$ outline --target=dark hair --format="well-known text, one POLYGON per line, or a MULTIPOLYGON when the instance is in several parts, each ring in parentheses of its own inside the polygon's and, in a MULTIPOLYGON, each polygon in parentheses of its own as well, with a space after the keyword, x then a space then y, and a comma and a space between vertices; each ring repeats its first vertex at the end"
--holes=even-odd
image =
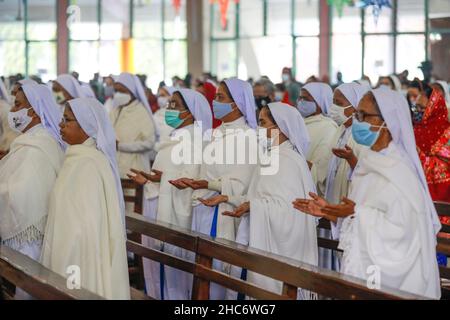
POLYGON ((183 96, 180 91, 175 91, 173 95, 175 95, 175 94, 180 97, 184 107, 188 110, 189 110, 188 106, 183 96))
POLYGON ((221 81, 220 84, 221 85, 223 85, 227 94, 234 103, 235 103, 233 96, 232 96, 230 91, 225 81, 221 81))
POLYGON ((272 123, 273 123, 278 126, 273 116, 269 107, 267 106, 265 106, 261 108, 261 112, 263 110, 267 110, 267 114, 272 123))

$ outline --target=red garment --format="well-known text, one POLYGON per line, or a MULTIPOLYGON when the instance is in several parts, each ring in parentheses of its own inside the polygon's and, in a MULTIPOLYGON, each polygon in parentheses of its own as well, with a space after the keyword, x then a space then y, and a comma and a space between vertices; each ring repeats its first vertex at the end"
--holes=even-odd
MULTIPOLYGON (((213 84, 212 83, 207 81, 203 83, 204 93, 203 93, 211 107, 211 111, 213 111, 213 102, 215 98, 217 91, 217 87, 213 84)), ((218 127, 223 123, 219 120, 215 118, 213 113, 213 129, 214 129, 218 127)))
POLYGON ((281 102, 287 104, 291 105, 292 106, 292 104, 291 104, 289 99, 289 95, 288 91, 285 91, 284 94, 283 98, 281 102))
POLYGON ((450 202, 450 124, 448 121, 448 112, 444 98, 438 91, 434 90, 427 105, 422 122, 415 125, 414 130, 420 157, 433 201, 437 201, 450 202))

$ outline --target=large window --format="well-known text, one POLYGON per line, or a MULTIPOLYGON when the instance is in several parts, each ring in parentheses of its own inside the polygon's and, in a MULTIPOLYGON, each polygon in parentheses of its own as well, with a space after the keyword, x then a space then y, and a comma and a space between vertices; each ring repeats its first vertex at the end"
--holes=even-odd
POLYGON ((155 90, 162 79, 171 84, 171 77, 177 75, 183 78, 187 73, 187 44, 186 5, 183 1, 179 12, 176 12, 171 0, 154 0, 150 1, 138 0, 76 0, 76 4, 81 10, 81 19, 70 27, 70 53, 69 58, 71 71, 77 71, 80 75, 80 80, 87 81, 93 77, 94 73, 98 72, 102 75, 117 74, 124 70, 139 74, 147 75, 147 84, 155 90))
POLYGON ((319 69, 319 33, 320 29, 319 16, 319 1, 301 0, 243 0, 238 3, 231 1, 228 10, 228 16, 225 27, 221 19, 220 8, 217 3, 210 5, 210 61, 211 71, 220 79, 228 77, 237 76, 243 79, 250 78, 256 79, 262 76, 267 76, 275 82, 281 82, 281 71, 283 67, 292 67, 299 81, 305 81, 310 75, 318 75, 319 69))
POLYGON ((26 75, 35 75, 41 77, 44 82, 56 77, 56 0, 24 0, 22 1, 0 1, 0 74, 7 76, 19 73, 26 75))

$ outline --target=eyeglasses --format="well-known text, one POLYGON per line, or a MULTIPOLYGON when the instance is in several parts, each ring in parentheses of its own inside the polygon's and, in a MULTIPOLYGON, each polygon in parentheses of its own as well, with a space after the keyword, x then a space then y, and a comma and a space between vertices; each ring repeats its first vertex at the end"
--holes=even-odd
POLYGON ((72 122, 79 122, 75 119, 67 119, 63 117, 61 122, 63 123, 61 124, 67 125, 67 123, 72 122))
POLYGON ((355 114, 354 112, 354 116, 358 121, 362 122, 364 121, 366 117, 378 117, 382 119, 383 119, 382 115, 381 114, 377 114, 367 113, 363 111, 358 110, 355 114))

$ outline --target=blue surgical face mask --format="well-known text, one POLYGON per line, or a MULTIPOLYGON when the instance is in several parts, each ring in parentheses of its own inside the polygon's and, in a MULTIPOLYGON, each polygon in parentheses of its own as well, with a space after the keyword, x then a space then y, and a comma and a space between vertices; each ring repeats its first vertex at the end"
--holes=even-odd
POLYGON ((352 128, 352 132, 353 138, 357 143, 364 146, 371 147, 375 144, 379 137, 381 130, 385 124, 381 126, 375 126, 370 124, 366 122, 360 122, 355 118, 353 122, 352 128), (372 127, 379 127, 379 131, 375 132, 369 129, 372 127))
POLYGON ((165 120, 167 125, 175 129, 179 128, 184 122, 187 119, 181 119, 180 116, 183 113, 188 111, 181 112, 177 110, 166 110, 165 113, 165 120))
POLYGON ((300 100, 297 104, 297 107, 304 119, 316 113, 317 109, 316 103, 311 101, 300 100))
POLYGON ((222 103, 215 101, 213 101, 213 110, 214 116, 215 118, 220 120, 227 116, 228 115, 233 111, 232 103, 222 103))

